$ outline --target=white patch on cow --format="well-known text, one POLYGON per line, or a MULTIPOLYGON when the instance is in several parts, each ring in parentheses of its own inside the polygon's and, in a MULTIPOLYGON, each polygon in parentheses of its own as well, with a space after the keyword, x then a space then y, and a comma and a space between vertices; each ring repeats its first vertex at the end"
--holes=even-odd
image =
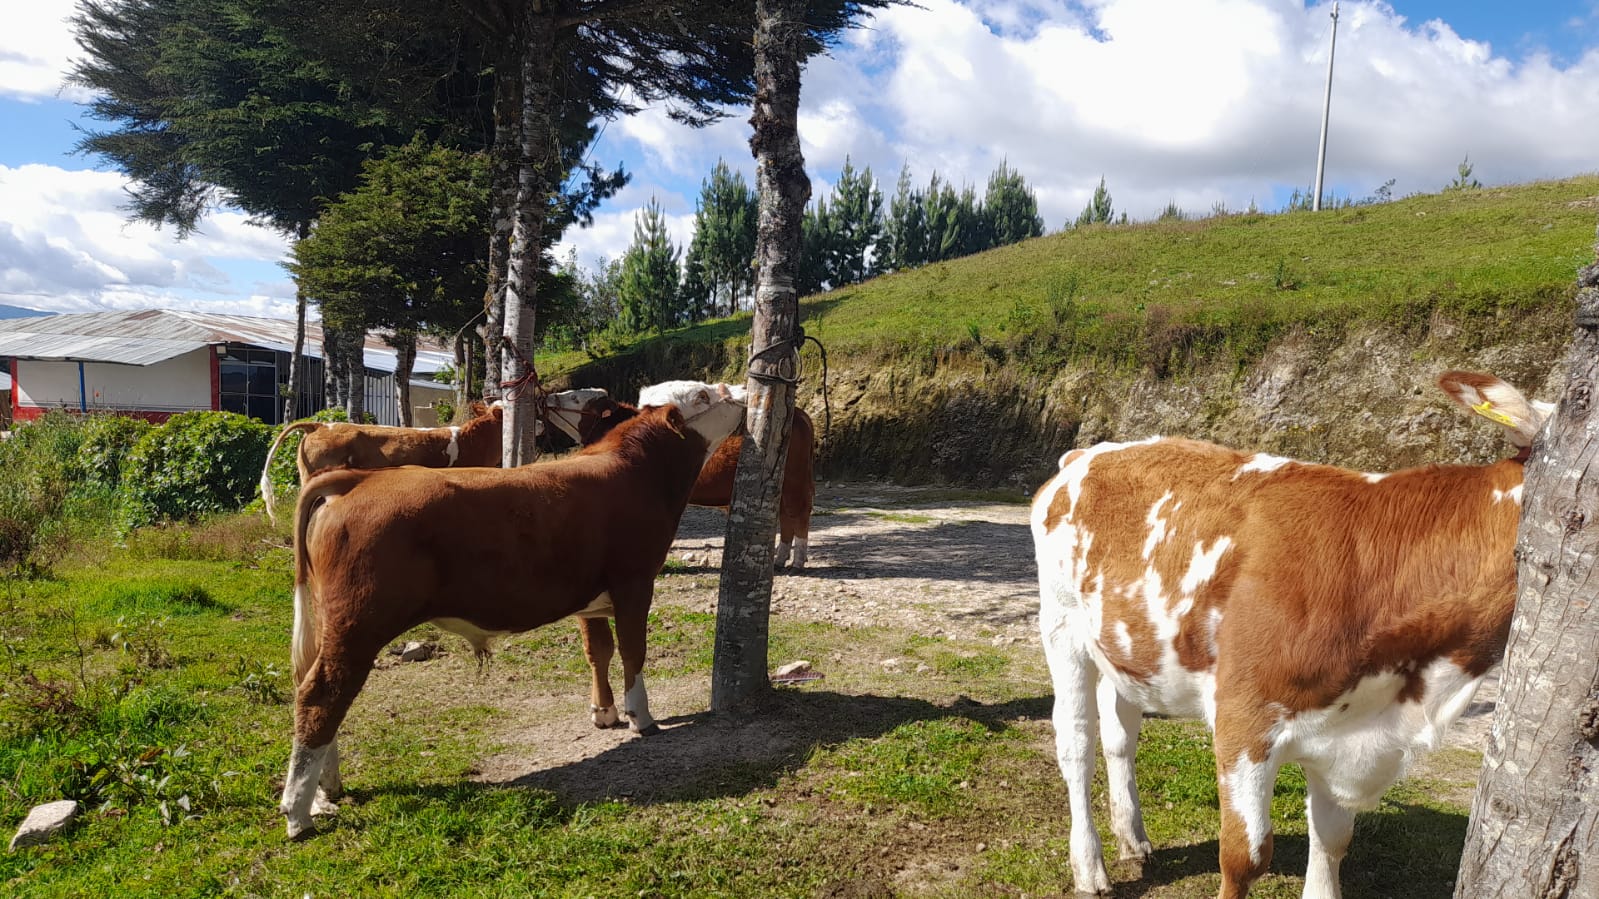
POLYGON ((432 619, 432 623, 444 630, 462 637, 470 643, 476 655, 484 655, 492 652, 494 644, 500 639, 510 634, 510 631, 491 631, 480 628, 465 619, 444 617, 432 619))
POLYGON ((1209 615, 1208 645, 1211 657, 1215 658, 1219 653, 1218 642, 1218 634, 1223 615, 1222 611, 1218 608, 1210 608, 1209 615))
POLYGON ((1149 527, 1149 532, 1143 547, 1142 556, 1145 560, 1150 559, 1158 545, 1165 539, 1167 530, 1167 519, 1161 517, 1160 513, 1163 506, 1173 498, 1174 493, 1167 491, 1151 508, 1146 517, 1146 523, 1149 527))
POLYGON ((455 426, 449 427, 450 435, 450 441, 444 452, 448 458, 448 467, 452 467, 457 462, 459 455, 459 450, 458 439, 462 428, 455 426))
POLYGON ((633 685, 627 689, 624 695, 624 712, 630 719, 630 727, 634 732, 644 731, 654 726, 655 722, 649 710, 648 695, 643 676, 641 672, 635 676, 633 685))
POLYGON ((1193 556, 1188 569, 1181 581, 1180 586, 1181 591, 1185 596, 1192 597, 1198 589, 1214 577, 1221 557, 1232 545, 1231 537, 1221 536, 1206 550, 1201 542, 1196 542, 1193 556))
POLYGON ((571 617, 582 618, 591 618, 614 617, 614 612, 612 600, 608 592, 602 592, 585 607, 573 613, 571 617))
POLYGON ((1362 478, 1368 483, 1376 484, 1389 476, 1384 473, 1363 473, 1362 478))
POLYGON ((1523 485, 1518 485, 1507 491, 1496 489, 1493 492, 1493 499, 1496 504, 1508 500, 1512 501, 1519 506, 1522 502, 1523 485))
POLYGON ((1421 700, 1400 702, 1396 698, 1407 682, 1404 675, 1391 671, 1366 677, 1323 709, 1304 711, 1283 724, 1276 744, 1284 761, 1297 762, 1320 774, 1340 806, 1359 810, 1373 807, 1416 754, 1438 748, 1449 725, 1461 716, 1482 681, 1445 658, 1431 661, 1421 674, 1424 686, 1421 700))
POLYGON ((1228 799, 1228 806, 1238 815, 1245 825, 1251 861, 1256 864, 1260 862, 1266 836, 1270 831, 1270 800, 1277 767, 1269 762, 1253 762, 1244 751, 1220 778, 1228 799))
POLYGON ((1114 628, 1117 642, 1124 656, 1131 657, 1132 653, 1132 640, 1128 624, 1124 621, 1117 621, 1114 628))
POLYGON ((1274 471, 1294 461, 1295 460, 1263 453, 1257 453, 1234 474, 1234 480, 1246 474, 1253 473, 1266 473, 1274 471))
POLYGON ((280 810, 287 820, 287 836, 292 839, 298 837, 311 826, 311 819, 323 762, 332 744, 313 748, 305 746, 296 739, 292 746, 289 767, 280 804, 280 810))

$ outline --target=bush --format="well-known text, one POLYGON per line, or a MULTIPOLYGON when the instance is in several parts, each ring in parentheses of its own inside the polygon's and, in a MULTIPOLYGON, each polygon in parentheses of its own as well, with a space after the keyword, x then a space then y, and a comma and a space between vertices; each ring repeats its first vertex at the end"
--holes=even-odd
POLYGON ((128 501, 131 524, 138 525, 165 520, 190 520, 204 513, 236 511, 253 497, 272 434, 271 426, 236 413, 200 411, 177 414, 160 427, 148 431, 128 453, 123 470, 123 488, 128 501))
POLYGON ((121 415, 99 414, 85 419, 78 428, 80 439, 78 457, 74 466, 84 481, 114 488, 120 484, 122 465, 127 455, 143 436, 152 429, 152 425, 144 420, 121 415))
POLYGON ((64 413, 51 413, 17 428, 11 439, 0 442, 0 494, 0 573, 35 571, 48 565, 60 547, 64 513, 73 488, 73 476, 81 436, 76 422, 64 413))

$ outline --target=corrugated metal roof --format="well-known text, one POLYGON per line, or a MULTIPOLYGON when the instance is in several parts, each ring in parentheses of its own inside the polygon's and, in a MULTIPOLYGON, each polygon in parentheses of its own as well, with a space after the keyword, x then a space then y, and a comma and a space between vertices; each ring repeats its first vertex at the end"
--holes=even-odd
MULTIPOLYGON (((59 315, 31 318, 0 320, 0 355, 28 359, 97 362, 149 365, 213 344, 236 343, 285 352, 293 351, 295 323, 287 320, 172 310, 143 310, 59 315)), ((453 353, 439 342, 419 337, 415 370, 420 373, 434 372, 453 362, 453 353)), ((369 335, 362 355, 367 368, 393 372, 397 354, 377 335, 369 335)), ((318 358, 322 357, 322 330, 318 322, 307 322, 304 354, 318 358)))

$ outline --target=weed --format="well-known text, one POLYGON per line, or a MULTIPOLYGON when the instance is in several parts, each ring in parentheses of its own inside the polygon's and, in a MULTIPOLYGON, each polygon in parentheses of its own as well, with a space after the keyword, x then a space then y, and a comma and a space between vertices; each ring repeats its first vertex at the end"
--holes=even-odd
POLYGON ((241 655, 229 671, 235 679, 234 686, 244 693, 251 703, 259 705, 277 705, 287 703, 288 695, 283 686, 284 676, 275 663, 254 659, 247 659, 241 655))
POLYGON ((142 670, 157 670, 175 668, 178 662, 169 650, 166 631, 167 618, 142 620, 119 617, 116 622, 116 631, 104 638, 105 645, 124 654, 129 660, 124 669, 129 673, 136 673, 142 670))

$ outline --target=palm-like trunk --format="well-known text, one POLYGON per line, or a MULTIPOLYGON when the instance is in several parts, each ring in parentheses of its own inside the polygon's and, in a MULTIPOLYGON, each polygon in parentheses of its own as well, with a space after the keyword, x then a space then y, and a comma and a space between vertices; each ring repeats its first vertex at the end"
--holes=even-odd
POLYGON ((800 40, 804 33, 805 0, 757 0, 756 86, 751 147, 756 158, 759 211, 756 254, 759 264, 752 338, 746 430, 724 542, 723 571, 720 583, 712 681, 712 709, 721 711, 768 687, 767 666, 773 551, 778 499, 788 446, 797 371, 798 298, 794 283, 800 250, 801 219, 811 191, 796 130, 800 87, 800 40))
POLYGON ((1599 550, 1599 473, 1599 415, 1594 415, 1599 381, 1599 265, 1598 261, 1580 274, 1576 332, 1568 360, 1569 380, 1556 413, 1527 464, 1522 517, 1517 549, 1519 590, 1491 742, 1477 790, 1455 892, 1456 899, 1570 899, 1599 896, 1599 682, 1599 604, 1594 604, 1595 560, 1599 550))

